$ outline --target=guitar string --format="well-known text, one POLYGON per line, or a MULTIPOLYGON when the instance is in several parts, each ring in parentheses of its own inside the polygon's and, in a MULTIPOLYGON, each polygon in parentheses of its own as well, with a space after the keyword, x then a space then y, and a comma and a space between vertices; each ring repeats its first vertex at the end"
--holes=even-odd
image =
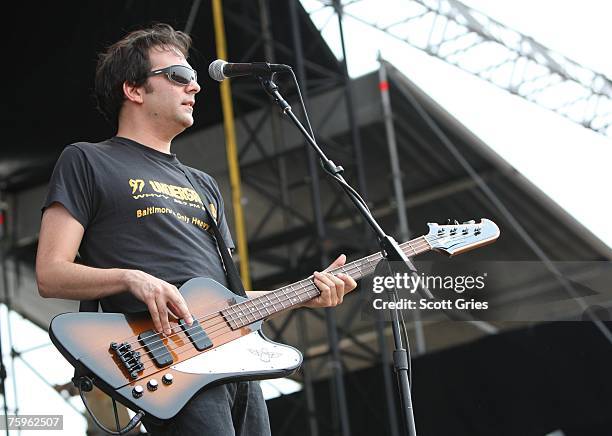
MULTIPOLYGON (((219 319, 221 321, 210 326, 206 326, 210 335, 211 340, 219 337, 225 334, 230 333, 235 330, 229 324, 225 319, 221 312, 217 312, 212 316, 217 316, 219 319), (226 328, 230 329, 218 335, 212 336, 212 334, 225 329, 226 328), (220 325, 221 327, 215 330, 211 330, 209 329, 220 325)), ((187 339, 183 344, 173 348, 171 347, 167 347, 172 351, 174 351, 177 356, 192 349, 190 340, 186 338, 187 339), (187 346, 191 347, 183 351, 179 352, 177 350, 187 346)), ((250 324, 254 322, 259 319, 251 320, 246 316, 241 318, 246 319, 246 323, 242 326, 250 324)), ((141 371, 145 371, 153 366, 158 367, 154 364, 143 368, 141 371)), ((300 294, 309 293, 316 289, 310 288, 304 292, 300 294)), ((152 362, 154 359, 150 358, 143 363, 144 364, 152 362)), ((277 299, 280 301, 279 295, 276 295, 277 299)), ((368 263, 372 263, 371 259, 368 263)), ((363 265, 366 262, 362 262, 363 265)), ((250 316, 254 316, 252 313, 250 316)))
MULTIPOLYGON (((350 275, 362 268, 362 265, 371 263, 373 259, 367 260, 366 259, 380 255, 379 253, 375 253, 364 258, 358 263, 352 262, 348 264, 330 271, 329 272, 333 274, 343 270, 350 275)), ((302 280, 290 285, 283 287, 271 292, 275 292, 290 287, 296 287, 298 288, 287 292, 294 292, 303 290, 305 286, 309 286, 312 282, 311 277, 302 280)), ((123 339, 125 340, 120 344, 124 344, 125 341, 132 338, 136 339, 126 344, 132 345, 140 342, 136 335, 123 339)), ((208 314, 195 319, 199 321, 206 321, 208 314)), ((146 339, 159 335, 159 333, 155 333, 143 338, 146 339)), ((261 297, 257 297, 246 302, 252 302, 261 297)), ((416 250, 409 246, 415 254, 418 254, 416 250)), ((244 302, 236 305, 225 308, 240 306, 244 302)), ((182 331, 179 326, 178 332, 182 331)), ((421 241, 420 245, 425 246, 421 241)), ((300 296, 297 292, 295 296, 300 296)), ((172 326, 172 330, 176 329, 172 326)))
MULTIPOLYGON (((226 320, 220 311, 212 315, 217 316, 220 322, 207 326, 205 326, 207 331, 210 335, 227 327, 230 328, 229 332, 234 331, 226 320), (221 327, 215 330, 210 329, 216 327, 220 325, 221 327)), ((316 291, 315 295, 311 295, 311 297, 314 297, 318 291, 316 287, 311 283, 310 284, 306 283, 302 283, 302 286, 307 284, 310 288, 303 290, 298 293, 294 288, 293 292, 298 296, 306 294, 310 294, 314 291, 316 291)), ((246 318, 246 323, 242 325, 247 325, 259 320, 252 312, 246 316, 240 317, 236 317, 233 321, 240 320, 245 320, 246 318), (253 321, 249 319, 250 315, 254 317, 253 321)), ((174 348, 170 347, 171 350, 176 352, 176 350, 185 346, 191 346, 191 342, 188 338, 184 344, 174 348)), ((362 265, 374 263, 378 260, 370 258, 368 262, 361 262, 362 265)), ((164 348, 166 346, 161 346, 157 348, 152 350, 153 351, 164 348)), ((150 358, 144 362, 147 363, 155 359, 150 358)), ((279 302, 281 302, 279 295, 277 293, 276 297, 279 302)), ((261 309, 257 309, 260 317, 261 315, 261 309)), ((132 359, 126 361, 129 363, 132 359)), ((226 332, 221 334, 228 333, 226 332)), ((210 336, 208 337, 214 338, 210 336)))
MULTIPOLYGON (((248 310, 249 313, 246 315, 242 315, 235 317, 236 313, 231 313, 229 318, 223 315, 222 311, 212 314, 207 315, 207 317, 214 317, 220 315, 222 316, 220 324, 223 325, 229 325, 230 329, 232 326, 228 324, 233 321, 235 322, 238 321, 243 324, 237 326, 241 327, 257 321, 264 318, 264 317, 258 319, 257 316, 261 316, 262 309, 257 307, 251 307, 245 306, 248 310), (260 313, 256 316, 253 312, 255 310, 260 313), (251 320, 248 318, 252 315, 255 319, 251 320)), ((313 282, 306 279, 291 286, 291 292, 295 293, 295 297, 298 297, 316 290, 317 294, 319 289, 313 288, 313 282), (299 292, 292 287, 298 284, 299 283, 301 288, 299 292), (303 289, 306 285, 307 289, 303 289)), ((355 267, 360 268, 366 264, 370 264, 374 261, 378 260, 379 253, 375 253, 362 259, 362 261, 358 264, 353 263, 349 264, 331 271, 330 272, 335 272, 344 268, 345 272, 354 269, 355 267), (345 268, 349 266, 350 264, 350 268, 345 268)), ((425 245, 430 245, 432 244, 427 244, 428 240, 423 236, 407 242, 400 245, 408 245, 408 247, 414 251, 414 255, 418 254, 417 251, 423 248, 423 242, 425 242, 425 245), (416 249, 412 245, 417 246, 419 245, 422 246, 416 249), (424 241, 419 241, 421 239, 424 241)), ((213 324, 209 326, 203 326, 209 330, 219 324, 213 324)), ((230 309, 234 309, 242 303, 238 305, 232 306, 223 309, 223 311, 230 309)), ((282 303, 279 297, 278 292, 272 295, 275 296, 280 303, 282 303)), ((152 352, 165 347, 164 345, 150 350, 152 352)), ((163 338, 151 343, 153 344, 161 342, 163 343, 163 338)), ((180 330, 175 333, 167 336, 169 338, 178 334, 180 330)), ((245 302, 247 303, 254 303, 258 298, 245 302)), ((445 237, 443 236, 436 238, 429 238, 432 239, 440 239, 445 237)), ((264 305, 263 310, 269 311, 264 305)), ((144 346, 137 349, 133 350, 134 351, 144 348, 144 346)), ((132 358, 125 362, 129 362, 134 359, 132 358)), ((186 346, 192 343, 191 342, 187 342, 186 346)), ((286 292, 283 291, 283 293, 286 297, 286 292)), ((269 294, 266 294, 265 297, 269 297, 269 294)), ((276 308, 276 307, 273 302, 273 307, 276 308)), ((217 331, 218 330, 214 330, 210 333, 217 331)), ((252 304, 252 306, 257 306, 254 304, 252 304)), ((243 312, 237 312, 241 314, 243 312)), ((266 314, 270 316, 270 313, 266 314)), ((187 331, 191 329, 185 329, 187 331)), ((150 362, 153 359, 149 359, 150 362)), ((312 296, 313 298, 316 294, 312 296)), ((122 355, 126 354, 124 352, 122 355)))
MULTIPOLYGON (((228 331, 234 331, 229 323, 220 311, 211 314, 207 314, 208 320, 218 317, 213 324, 202 326, 206 328, 206 333, 212 334, 226 327, 231 329, 228 331), (214 328, 219 326, 222 328, 214 330, 214 328)), ((169 347, 163 344, 163 339, 153 342, 162 342, 162 345, 153 349, 146 353, 149 359, 144 359, 143 365, 154 360, 148 354, 161 349, 168 348, 173 351, 184 346, 192 346, 191 340, 187 337, 184 345, 174 348, 169 347)), ((302 288, 293 290, 297 297, 313 292, 316 288, 312 282, 308 283, 303 283, 302 288), (304 289, 304 285, 308 287, 304 289)), ((253 320, 249 320, 249 314, 243 317, 238 317, 229 321, 243 320, 246 319, 248 325, 249 324, 257 321, 257 319, 253 320)), ((169 338, 177 335, 179 332, 166 336, 169 338)), ((127 364, 134 360, 134 357, 126 361, 127 364)), ((145 347, 142 346, 131 351, 136 351, 145 347)), ((280 296, 276 294, 276 298, 280 301, 280 296)), ((230 309, 233 306, 230 306, 222 310, 230 309)), ((368 263, 374 263, 371 259, 368 263)), ((212 340, 212 336, 208 335, 212 340)), ((255 316, 252 313, 250 316, 255 316)))
MULTIPOLYGON (((342 272, 343 270, 350 275, 354 272, 357 272, 358 270, 363 269, 363 265, 368 264, 368 265, 377 260, 381 253, 375 253, 364 258, 358 263, 352 262, 348 264, 330 271, 329 272, 333 274, 338 272, 342 272)), ((303 289, 312 286, 313 281, 311 280, 312 276, 309 277, 293 284, 283 287, 277 290, 270 292, 274 293, 283 289, 290 287, 293 288, 287 292, 296 294, 293 296, 298 297, 304 294, 303 289), (293 289, 294 286, 298 289, 293 289)), ((250 303, 252 304, 261 297, 266 297, 268 294, 237 304, 237 305, 229 306, 223 309, 224 310, 231 308, 238 309, 239 306, 245 303, 250 303)), ((412 255, 420 254, 418 252, 421 248, 425 248, 428 244, 424 244, 422 241, 418 243, 422 246, 415 250, 413 247, 407 247, 413 250, 415 252, 412 255)), ((207 321, 206 316, 214 316, 214 314, 208 314, 196 319, 196 320, 201 321, 207 321)), ((132 336, 124 339, 136 338, 137 339, 127 344, 131 345, 140 342, 136 336, 132 336)), ((159 336, 159 333, 156 333, 143 338, 144 339, 148 339, 155 336, 159 336)), ((181 332, 183 330, 179 328, 174 334, 181 332)), ((228 321, 235 321, 236 318, 232 318, 228 321)), ((409 241, 401 245, 407 244, 413 241, 409 241)), ((156 342, 153 342, 149 344, 150 346, 156 342)), ((192 327, 189 328, 185 330, 190 330, 192 327)), ((283 290, 283 294, 287 294, 283 290)), ((176 329, 172 326, 172 330, 176 329)), ((277 299, 280 301, 277 294, 277 299)), ((172 336, 172 334, 167 336, 168 337, 172 336)), ((124 345, 123 341, 121 344, 124 345)))
MULTIPOLYGON (((238 321, 243 324, 238 326, 239 327, 258 321, 263 318, 258 318, 252 313, 256 309, 261 317, 261 308, 244 306, 248 309, 249 314, 245 315, 235 316, 237 313, 231 313, 229 319, 223 315, 221 311, 212 314, 208 314, 200 319, 208 317, 208 321, 216 316, 221 315, 221 325, 227 325, 231 328, 232 326, 228 323, 238 321), (248 319, 251 316, 255 318, 252 320, 248 319)), ((289 286, 293 289, 289 292, 295 293, 295 297, 300 297, 313 291, 319 292, 317 288, 313 288, 313 282, 308 278, 289 286), (298 290, 292 288, 293 287, 299 284, 298 290)), ((356 268, 361 269, 363 265, 370 264, 374 261, 377 261, 380 253, 375 253, 364 258, 357 264, 352 262, 348 265, 329 271, 332 273, 340 271, 344 268, 345 272, 356 268)), ((416 252, 431 245, 425 236, 422 236, 412 241, 408 241, 400 245, 408 245, 408 248, 414 251, 413 255, 420 254, 416 252), (417 249, 414 248, 416 245, 417 249)), ((236 309, 241 303, 240 304, 224 308, 223 311, 230 309, 236 309)), ((204 326, 209 330, 220 324, 218 323, 208 326, 204 326)), ((149 350, 152 352, 165 347, 163 344, 162 346, 149 350)), ((428 238, 431 240, 442 239, 447 236, 441 236, 434 238, 428 238)), ((182 331, 178 330, 176 333, 166 336, 169 338, 176 335, 182 331)), ((163 343, 163 338, 153 342, 149 345, 161 342, 163 343)), ((275 296, 280 303, 281 301, 278 294, 276 293, 272 295, 275 296)), ((254 303, 256 299, 245 302, 246 303, 254 303)), ((136 351, 145 347, 143 346, 131 351, 136 351)), ((191 344, 190 340, 188 339, 187 345, 191 344)), ((132 358, 125 362, 129 362, 135 358, 132 358)), ((267 311, 265 305, 262 309, 267 311)), ((247 312, 244 310, 238 313, 247 312)), ((286 297, 286 292, 282 292, 286 297)), ((273 302, 273 307, 276 308, 276 307, 273 302)), ((251 305, 256 307, 255 303, 251 305)), ((191 328, 184 330, 187 331, 191 329, 191 328)), ((464 237, 458 239, 466 239, 464 237)), ((218 331, 214 330, 210 333, 218 331)), ((263 296, 267 297, 269 294, 263 296)), ((125 351, 121 354, 124 355, 125 351)), ((153 359, 149 359, 151 362, 153 359)), ((312 296, 313 298, 316 294, 312 296)))
MULTIPOLYGON (((171 350, 177 357, 194 349, 191 342, 176 347, 171 350), (188 348, 185 348, 186 344, 192 346, 188 348), (176 351, 182 348, 184 348, 182 351, 176 351)), ((234 332, 229 326, 225 326, 229 329, 217 335, 210 339, 217 339, 224 335, 229 334, 234 332)), ((159 370, 163 370, 163 367, 159 368, 153 362, 152 365, 146 366, 142 365, 145 367, 141 370, 144 372, 152 368, 158 368, 159 370)), ((155 359, 151 359, 145 363, 152 363, 155 359)), ((224 329, 220 329, 216 331, 220 331, 224 329)), ((198 352, 199 355, 202 352, 198 352)), ((148 376, 152 374, 147 374, 148 376)), ((139 377, 140 378, 143 376, 139 377)))
MULTIPOLYGON (((207 326, 202 326, 209 330, 220 324, 230 327, 229 323, 238 321, 243 324, 239 327, 258 321, 263 318, 257 319, 257 316, 253 314, 253 310, 257 310, 261 317, 261 310, 267 310, 265 306, 261 309, 256 307, 249 307, 245 305, 244 307, 248 309, 249 314, 245 315, 235 316, 236 313, 230 313, 229 320, 221 313, 230 309, 237 309, 242 303, 237 304, 239 305, 230 306, 222 310, 212 314, 208 314, 202 317, 196 319, 201 320, 207 317, 206 321, 213 319, 215 317, 220 315, 220 322, 207 326), (254 321, 249 319, 250 316, 254 317, 254 321)), ((433 237, 428 238, 424 235, 411 241, 407 241, 399 246, 408 246, 403 248, 407 248, 413 251, 412 255, 420 254, 417 252, 424 248, 428 248, 431 246, 430 241, 447 238, 448 236, 433 237)), ((364 258, 360 262, 354 263, 352 262, 348 265, 329 271, 331 273, 342 272, 343 268, 345 273, 352 274, 351 270, 355 270, 362 269, 363 265, 368 265, 375 261, 379 260, 380 253, 375 253, 364 258)), ((314 290, 312 287, 314 285, 313 281, 309 278, 288 286, 287 287, 291 287, 290 293, 294 293, 296 297, 300 297, 313 291, 318 290, 315 286, 314 290), (293 289, 298 283, 299 285, 298 289, 293 289)), ((149 344, 149 346, 161 342, 162 346, 150 349, 149 353, 165 347, 163 344, 163 337, 149 344)), ((165 337, 170 338, 177 335, 183 330, 179 329, 178 331, 165 337)), ((252 306, 256 306, 255 302, 259 297, 256 298, 243 303, 251 303, 252 306)), ((455 240, 460 240, 470 236, 461 234, 462 238, 455 238, 455 240)), ((275 293, 272 296, 277 298, 281 302, 279 295, 275 293)), ((145 347, 141 346, 131 351, 137 351, 145 347)), ((184 345, 191 345, 191 341, 187 338, 186 338, 188 342, 184 345)), ((196 328, 197 327, 189 328, 184 330, 186 332, 196 328)), ((149 358, 149 360, 144 362, 147 363, 155 359, 149 358)), ((147 338, 158 335, 157 333, 149 336, 147 338)), ((125 362, 129 362, 135 358, 131 358, 125 362)), ((212 330, 211 333, 218 331, 219 330, 212 330)), ((267 294, 261 297, 266 297, 270 295, 267 294)), ((276 308, 275 303, 273 303, 273 308, 276 308)), ((241 313, 247 310, 244 310, 237 313, 241 313)), ((123 356, 126 352, 121 353, 123 356)), ((283 290, 283 294, 287 294, 283 290)), ((180 347, 173 349, 174 350, 180 348, 180 347)), ((280 289, 285 289, 286 287, 280 289)))
MULTIPOLYGON (((202 325, 203 328, 211 340, 215 338, 210 335, 226 327, 230 329, 229 332, 234 331, 226 320, 221 311, 218 311, 214 313, 205 315, 208 317, 207 321, 214 320, 215 322, 210 325, 202 325), (219 325, 221 328, 215 330, 219 325)), ((149 356, 149 353, 166 348, 172 351, 187 345, 193 346, 189 338, 185 337, 186 341, 184 345, 174 348, 172 348, 163 344, 163 339, 152 342, 151 344, 158 343, 162 344, 158 347, 154 348, 147 352, 148 359, 143 359, 143 365, 155 360, 149 356)), ((293 291, 297 296, 304 295, 315 290, 311 288, 307 289, 302 287, 301 291, 297 289, 293 291)), ((178 335, 181 331, 175 333, 165 337, 169 339, 178 335)), ((143 349, 145 346, 141 346, 129 351, 137 351, 143 349)), ((129 364, 136 358, 133 357, 125 361, 129 364)), ((257 321, 256 319, 248 322, 249 324, 257 321)), ((279 296, 276 297, 279 301, 281 301, 279 296)), ((232 306, 223 309, 224 310, 232 306)), ((196 334, 200 334, 198 331, 196 334)))

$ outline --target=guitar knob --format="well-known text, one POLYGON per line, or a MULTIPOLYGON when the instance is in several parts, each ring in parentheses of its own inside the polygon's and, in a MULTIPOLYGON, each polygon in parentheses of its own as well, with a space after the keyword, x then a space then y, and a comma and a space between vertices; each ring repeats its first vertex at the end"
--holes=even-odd
POLYGON ((148 381, 147 386, 147 387, 149 391, 153 391, 157 390, 158 386, 158 383, 156 379, 152 379, 148 381))
POLYGON ((134 387, 132 391, 132 394, 134 398, 141 398, 144 392, 144 388, 140 385, 138 385, 134 387))
POLYGON ((173 375, 169 373, 168 373, 164 375, 163 374, 162 381, 165 385, 169 385, 172 384, 173 380, 173 375))

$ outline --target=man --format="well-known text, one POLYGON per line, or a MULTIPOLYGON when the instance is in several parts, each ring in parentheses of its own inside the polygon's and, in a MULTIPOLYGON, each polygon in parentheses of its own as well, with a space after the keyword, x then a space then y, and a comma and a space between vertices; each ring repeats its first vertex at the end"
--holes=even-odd
MULTIPOLYGON (((37 281, 41 296, 80 300, 100 299, 102 310, 120 312, 148 310, 157 331, 170 334, 169 316, 192 321, 188 306, 177 288, 192 277, 205 276, 227 285, 227 279, 214 237, 209 232, 208 216, 201 206, 203 201, 209 204, 224 240, 233 248, 220 192, 214 179, 202 171, 189 168, 198 186, 192 186, 184 174, 185 169, 171 151, 171 141, 180 133, 193 124, 193 111, 196 95, 200 90, 195 72, 186 60, 191 41, 189 36, 160 23, 148 29, 132 32, 100 55, 96 72, 95 90, 100 110, 118 129, 115 137, 97 144, 77 143, 65 148, 55 168, 44 205, 36 264, 37 281), (82 262, 74 262, 78 251, 82 262)), ((227 383, 213 388, 194 398, 169 425, 159 427, 148 425, 149 431, 155 434, 259 435, 270 433, 266 408, 258 383, 227 383)), ((344 295, 357 285, 350 276, 315 272, 314 281, 322 294, 305 305, 312 307, 329 307, 341 303, 344 295)), ((346 259, 342 254, 328 269, 343 265, 346 259)), ((251 298, 263 292, 248 292, 251 298)))

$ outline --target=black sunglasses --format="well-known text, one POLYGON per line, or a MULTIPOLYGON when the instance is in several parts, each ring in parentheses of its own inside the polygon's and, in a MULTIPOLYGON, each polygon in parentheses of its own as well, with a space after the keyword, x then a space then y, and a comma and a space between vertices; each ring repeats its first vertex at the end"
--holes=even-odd
POLYGON ((150 71, 146 76, 149 77, 161 74, 165 74, 169 80, 176 83, 180 85, 186 86, 192 81, 197 82, 197 72, 190 68, 183 65, 173 65, 162 69, 150 71))

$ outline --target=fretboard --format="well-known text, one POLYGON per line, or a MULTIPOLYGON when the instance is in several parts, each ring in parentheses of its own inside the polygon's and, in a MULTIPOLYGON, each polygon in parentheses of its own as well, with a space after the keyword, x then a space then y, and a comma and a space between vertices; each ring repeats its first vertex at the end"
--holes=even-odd
MULTIPOLYGON (((281 311, 297 306, 318 296, 320 292, 314 283, 313 275, 302 280, 269 292, 263 295, 232 306, 221 312, 233 330, 260 320, 264 319, 281 311)), ((381 253, 376 253, 349 263, 327 272, 336 275, 342 273, 349 275, 354 279, 358 280, 374 272, 376 266, 382 258, 381 253)), ((406 256, 411 257, 430 250, 431 246, 424 235, 399 245, 406 256)))

